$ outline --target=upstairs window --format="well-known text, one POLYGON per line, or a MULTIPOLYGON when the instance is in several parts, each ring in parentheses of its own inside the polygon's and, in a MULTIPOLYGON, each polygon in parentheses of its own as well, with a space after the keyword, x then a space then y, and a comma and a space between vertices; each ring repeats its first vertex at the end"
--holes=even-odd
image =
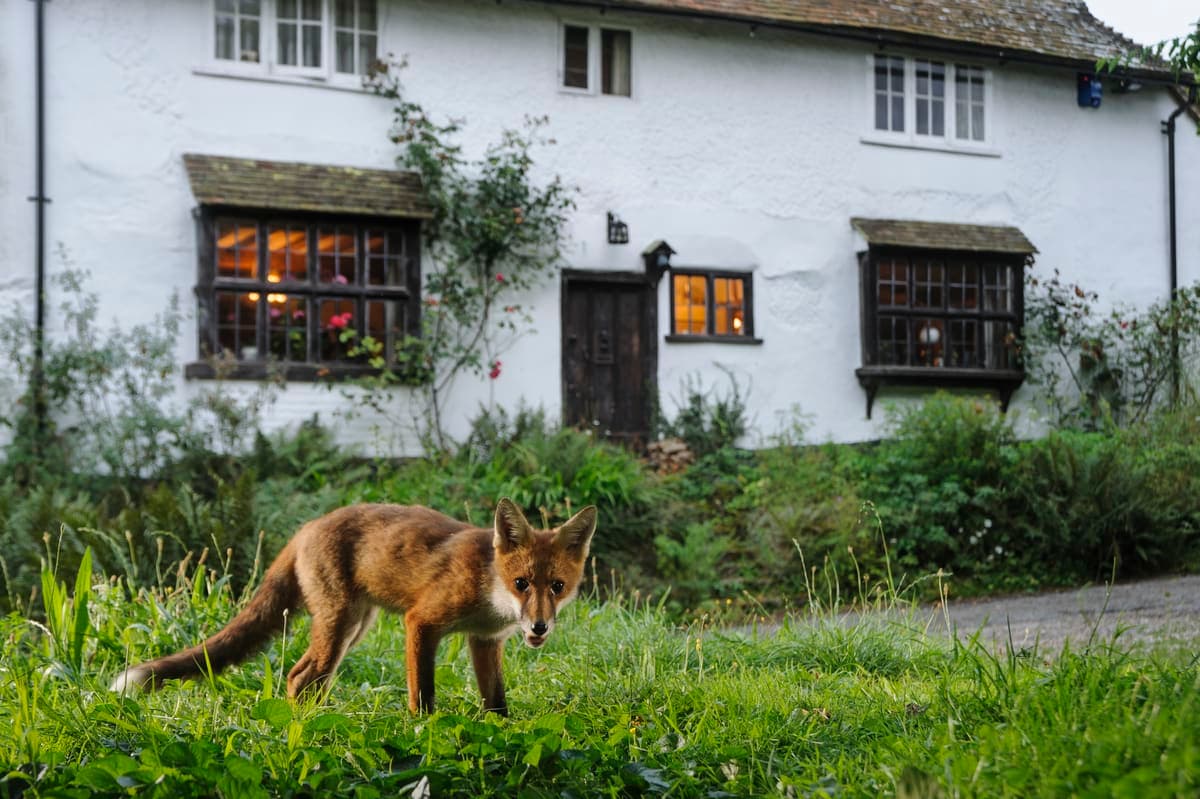
POLYGON ((602 95, 631 96, 631 60, 632 40, 631 31, 570 24, 563 24, 561 36, 560 82, 562 88, 595 94, 597 88, 602 95))
POLYGON ((260 36, 262 17, 262 5, 260 0, 215 0, 215 58, 222 60, 256 63, 260 62, 260 36))
POLYGON ((671 331, 668 335, 668 341, 704 340, 758 342, 754 337, 752 305, 752 280, 750 274, 722 272, 672 269, 671 280, 671 331))
POLYGON ((905 108, 905 80, 904 59, 887 56, 876 56, 874 72, 875 126, 876 130, 903 132, 905 128, 904 112, 905 108))
POLYGON ((378 26, 376 0, 338 0, 335 4, 334 25, 336 68, 337 73, 364 75, 377 58, 378 26))
POLYGON ((323 0, 276 0, 276 15, 277 65, 318 70, 322 67, 322 53, 325 36, 323 0))
POLYGON ((871 57, 871 132, 868 141, 938 147, 947 149, 970 148, 989 144, 990 72, 980 67, 943 61, 876 54, 871 57))
POLYGON ((215 38, 213 54, 217 63, 240 63, 239 70, 246 73, 245 65, 258 65, 262 73, 321 78, 337 75, 364 75, 377 56, 379 19, 377 0, 213 0, 215 38))

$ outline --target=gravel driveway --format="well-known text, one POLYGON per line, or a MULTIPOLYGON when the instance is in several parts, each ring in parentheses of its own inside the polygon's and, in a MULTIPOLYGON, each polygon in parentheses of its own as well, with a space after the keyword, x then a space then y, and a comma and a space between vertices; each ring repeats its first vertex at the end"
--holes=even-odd
MULTIPOLYGON (((1105 586, 1097 586, 1038 594, 975 600, 949 600, 949 619, 961 638, 967 638, 980 630, 980 642, 1000 648, 1006 646, 1010 632, 1015 649, 1032 647, 1036 642, 1041 653, 1058 652, 1068 639, 1074 647, 1086 644, 1095 628, 1098 640, 1109 640, 1118 629, 1122 630, 1120 642, 1200 641, 1200 574, 1105 586)), ((941 609, 934 612, 930 632, 945 634, 946 626, 941 609)))

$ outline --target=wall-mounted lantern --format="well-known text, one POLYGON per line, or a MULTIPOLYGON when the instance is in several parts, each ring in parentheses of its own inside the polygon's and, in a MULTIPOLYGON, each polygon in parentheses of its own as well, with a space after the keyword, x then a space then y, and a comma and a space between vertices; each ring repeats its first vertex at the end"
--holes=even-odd
POLYGON ((608 243, 613 244, 626 244, 629 240, 629 233, 627 224, 620 220, 612 211, 607 213, 607 235, 608 243))
POLYGON ((664 240, 656 240, 643 250, 642 255, 644 260, 646 273, 652 285, 657 285, 665 271, 670 268, 670 257, 676 253, 664 240))

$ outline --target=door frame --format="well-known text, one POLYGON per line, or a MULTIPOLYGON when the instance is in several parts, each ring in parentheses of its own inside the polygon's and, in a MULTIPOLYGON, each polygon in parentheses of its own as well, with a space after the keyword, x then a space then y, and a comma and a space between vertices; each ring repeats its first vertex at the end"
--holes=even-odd
POLYGON ((566 350, 564 338, 566 332, 567 304, 568 291, 573 285, 591 283, 607 284, 642 290, 645 299, 643 321, 647 334, 643 337, 644 346, 641 354, 642 368, 646 381, 643 413, 647 428, 644 432, 648 442, 657 398, 658 338, 658 282, 642 271, 605 271, 571 268, 564 268, 561 273, 560 294, 560 382, 562 417, 566 424, 568 404, 567 371, 565 367, 566 350))

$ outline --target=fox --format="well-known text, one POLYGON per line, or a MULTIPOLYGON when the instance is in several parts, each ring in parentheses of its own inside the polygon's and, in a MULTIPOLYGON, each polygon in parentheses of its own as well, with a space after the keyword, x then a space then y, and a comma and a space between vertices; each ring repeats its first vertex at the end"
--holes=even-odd
POLYGON ((125 669, 111 682, 112 691, 157 690, 168 681, 194 679, 246 660, 284 629, 288 616, 305 608, 311 617, 309 647, 288 673, 287 692, 294 699, 313 691, 326 692, 345 654, 363 638, 382 610, 404 614, 408 705, 413 714, 433 712, 436 648, 446 634, 464 633, 485 711, 508 715, 502 670, 503 643, 519 630, 526 645, 539 649, 553 630, 558 612, 578 594, 597 521, 596 506, 586 506, 557 528, 536 530, 511 498, 497 501, 492 529, 472 526, 426 507, 389 504, 359 504, 340 508, 303 525, 275 558, 246 607, 222 629, 196 646, 125 669))

